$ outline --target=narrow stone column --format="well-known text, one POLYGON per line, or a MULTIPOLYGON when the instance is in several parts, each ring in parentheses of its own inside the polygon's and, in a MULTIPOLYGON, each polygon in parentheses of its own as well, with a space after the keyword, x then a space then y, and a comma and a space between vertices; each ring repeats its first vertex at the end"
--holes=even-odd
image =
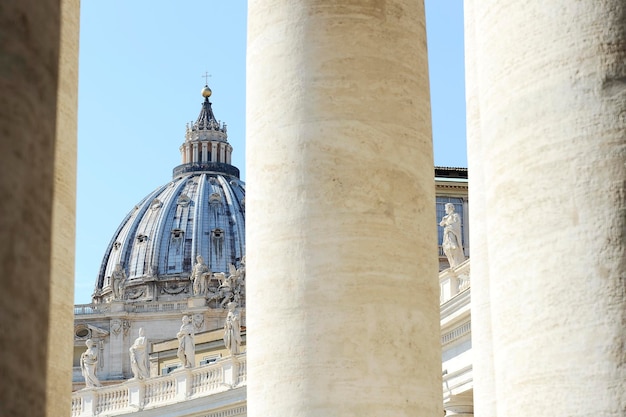
POLYGON ((56 118, 56 135, 54 157, 54 179, 52 217, 52 238, 50 283, 50 306, 47 363, 47 381, 46 386, 47 416, 51 417, 65 415, 71 411, 72 367, 74 347, 74 317, 73 304, 75 255, 77 139, 78 75, 78 61, 80 0, 61 0, 61 17, 60 50, 56 118))
POLYGON ((471 298, 472 348, 474 386, 473 393, 477 416, 496 417, 496 388, 494 380, 490 288, 487 224, 488 214, 486 207, 486 188, 487 184, 483 167, 484 162, 480 118, 478 74, 481 63, 477 60, 478 48, 474 14, 475 2, 481 0, 464 0, 464 28, 466 97, 468 169, 470 178, 469 185, 469 193, 471 200, 469 215, 471 250, 471 298))
POLYGON ((0 394, 0 416, 61 416, 70 414, 71 372, 73 343, 72 330, 74 221, 78 12, 78 1, 38 0, 5 0, 0 8, 0 63, 0 131, 2 135, 0 146, 0 273, 2 280, 0 295, 0 372, 3 378, 0 394))
POLYGON ((247 189, 248 351, 248 414, 252 416, 442 416, 441 362, 434 184, 423 1, 393 0, 384 2, 261 0, 249 1, 247 105, 247 189))
MULTIPOLYGON (((623 0, 550 1, 531 0, 522 2, 476 1, 475 10, 480 109, 482 160, 469 162, 483 166, 488 222, 488 254, 495 377, 498 416, 543 416, 556 413, 565 416, 623 416, 626 409, 626 292, 625 288, 626 178, 626 6, 623 0)), ((476 411, 481 410, 476 398, 476 411)))

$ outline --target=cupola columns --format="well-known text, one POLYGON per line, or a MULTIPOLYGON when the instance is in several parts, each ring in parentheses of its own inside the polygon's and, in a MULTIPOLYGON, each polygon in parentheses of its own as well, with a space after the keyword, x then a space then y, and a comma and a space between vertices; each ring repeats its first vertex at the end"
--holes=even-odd
POLYGON ((216 120, 209 99, 213 92, 206 86, 202 89, 201 93, 204 98, 199 116, 196 121, 187 125, 185 137, 185 141, 180 148, 182 164, 200 164, 204 162, 216 162, 231 165, 231 158, 232 146, 228 143, 226 125, 216 120))
POLYGON ((442 416, 440 326, 434 183, 424 10, 422 1, 392 0, 386 2, 258 0, 248 4, 247 149, 248 192, 247 197, 247 268, 252 279, 248 285, 248 416, 442 416))
POLYGON ((468 68, 470 194, 473 200, 471 217, 472 243, 472 327, 475 357, 475 414, 481 416, 622 416, 626 411, 626 136, 626 6, 623 0, 603 0, 502 2, 471 0, 465 2, 473 40, 467 44, 468 68), (492 350, 491 365, 484 363, 492 350), (495 406, 484 401, 495 397, 495 406))

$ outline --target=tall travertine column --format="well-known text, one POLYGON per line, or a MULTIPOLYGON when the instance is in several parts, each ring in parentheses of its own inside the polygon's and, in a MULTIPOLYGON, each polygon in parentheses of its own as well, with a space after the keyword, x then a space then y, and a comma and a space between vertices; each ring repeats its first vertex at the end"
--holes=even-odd
POLYGON ((557 414, 565 416, 623 416, 626 411, 626 322, 625 257, 626 209, 626 6, 623 0, 552 1, 532 0, 521 2, 475 1, 476 61, 480 63, 478 74, 482 160, 470 160, 470 167, 482 164, 485 186, 492 329, 498 416, 543 416, 557 414))
POLYGON ((256 416, 442 416, 441 365, 434 186, 423 1, 395 0, 385 2, 261 0, 249 1, 247 105, 247 266, 250 278, 248 286, 248 414, 256 416))
POLYGON ((481 135, 478 75, 481 63, 476 60, 477 55, 476 30, 474 18, 474 3, 481 0, 464 0, 464 24, 466 96, 468 158, 470 178, 469 185, 469 196, 471 200, 471 210, 469 210, 470 236, 472 249, 471 258, 471 304, 474 412, 476 416, 496 417, 496 388, 494 379, 490 289, 487 224, 488 219, 485 194, 486 179, 483 170, 483 156, 484 152, 481 135))
POLYGON ((47 368, 47 394, 46 416, 51 417, 66 415, 71 406, 70 394, 72 387, 72 368, 74 339, 73 332, 74 312, 73 308, 76 199, 76 178, 78 82, 78 59, 80 0, 61 0, 61 19, 59 71, 57 95, 56 132, 54 159, 54 178, 52 220, 52 238, 50 284, 50 303, 47 368))
POLYGON ((76 111, 78 18, 78 0, 58 1, 6 0, 0 8, 1 69, 0 74, 0 129, 2 136, 0 143, 0 276, 3 284, 0 293, 0 373, 3 379, 0 394, 0 416, 56 416, 69 415, 71 386, 73 299, 76 111))

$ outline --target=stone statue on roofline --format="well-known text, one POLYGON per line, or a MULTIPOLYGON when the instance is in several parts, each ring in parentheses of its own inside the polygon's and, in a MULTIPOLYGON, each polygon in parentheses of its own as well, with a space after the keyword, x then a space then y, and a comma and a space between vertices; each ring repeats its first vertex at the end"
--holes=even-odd
POLYGON ((194 330, 191 317, 185 314, 182 319, 182 324, 177 336, 179 342, 179 346, 177 352, 177 356, 181 361, 183 368, 193 368, 195 365, 195 353, 194 330))
POLYGON ((236 308, 238 303, 231 301, 228 305, 228 313, 224 325, 224 335, 223 339, 226 347, 231 355, 236 355, 241 353, 241 343, 242 341, 241 334, 240 315, 236 308))
POLYGON ((207 290, 207 282, 210 272, 208 266, 204 262, 204 258, 199 254, 196 258, 196 263, 193 268, 191 275, 191 277, 193 284, 193 294, 197 296, 202 296, 206 294, 207 290))
POLYGON ((144 329, 140 327, 139 331, 139 335, 135 340, 129 351, 131 367, 134 377, 133 379, 138 379, 142 380, 149 377, 149 373, 147 365, 147 338, 146 340, 144 329))
POLYGON ((463 252, 461 228, 461 220, 459 215, 455 211, 454 205, 451 202, 444 205, 446 214, 442 219, 439 225, 443 227, 442 248, 449 262, 450 268, 453 268, 465 261, 465 256, 463 252))
POLYGON ((126 274, 120 263, 117 263, 112 273, 111 279, 113 296, 115 300, 119 300, 123 298, 124 288, 127 278, 126 274))
POLYGON ((81 354, 80 360, 80 364, 81 372, 85 380, 85 384, 87 388, 92 388, 102 386, 100 382, 96 375, 96 371, 98 362, 98 350, 94 343, 92 339, 87 339, 85 343, 87 347, 87 350, 81 354))

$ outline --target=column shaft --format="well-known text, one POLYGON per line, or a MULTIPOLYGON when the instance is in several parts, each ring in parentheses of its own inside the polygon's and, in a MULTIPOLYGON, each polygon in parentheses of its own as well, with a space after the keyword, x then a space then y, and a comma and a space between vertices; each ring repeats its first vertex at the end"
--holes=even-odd
MULTIPOLYGON (((485 185, 489 265, 495 380, 497 388, 497 416, 537 416, 553 414, 555 403, 561 416, 623 416, 626 409, 626 292, 625 288, 626 178, 626 82, 626 4, 621 0, 540 1, 532 0, 521 3, 489 1, 475 3, 480 110, 482 161, 474 160, 469 165, 482 163, 485 185)), ((476 410, 479 415, 480 405, 477 397, 476 410)))
POLYGON ((70 414, 74 341, 73 326, 74 322, 73 295, 74 291, 76 200, 78 78, 78 59, 80 4, 79 0, 61 0, 61 37, 57 102, 55 151, 54 156, 54 180, 52 222, 52 252, 48 346, 47 373, 47 416, 52 417, 70 414))
POLYGON ((0 74, 0 131, 4 132, 0 145, 0 274, 3 284, 0 294, 0 373, 3 377, 3 388, 0 392, 0 416, 54 416, 69 415, 71 384, 73 300, 76 114, 78 11, 78 1, 58 1, 6 0, 0 8, 1 69, 0 74))
POLYGON ((248 291, 248 411, 250 416, 442 416, 441 364, 434 184, 423 1, 395 0, 385 2, 258 0, 249 2, 247 105, 247 268, 250 277, 248 291))
POLYGON ((474 385, 473 393, 476 415, 487 417, 496 417, 496 389, 494 377, 493 360, 494 356, 493 347, 491 315, 490 284, 487 225, 488 216, 485 194, 487 184, 483 167, 484 156, 483 141, 481 133, 478 76, 480 67, 474 11, 476 0, 464 0, 464 23, 467 135, 468 169, 470 174, 469 189, 471 204, 469 215, 471 250, 471 285, 472 349, 474 385))

